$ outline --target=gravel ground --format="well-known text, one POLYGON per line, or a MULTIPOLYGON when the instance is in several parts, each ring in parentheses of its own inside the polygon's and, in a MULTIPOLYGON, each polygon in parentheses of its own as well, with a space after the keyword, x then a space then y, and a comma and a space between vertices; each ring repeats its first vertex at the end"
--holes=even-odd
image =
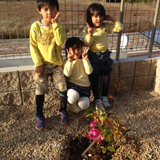
MULTIPOLYGON (((69 112, 70 116, 70 124, 65 126, 61 124, 59 115, 58 111, 58 107, 52 106, 53 105, 45 102, 44 111, 45 115, 46 129, 43 131, 39 131, 35 129, 35 107, 31 105, 32 106, 0 106, 0 159, 8 160, 13 159, 54 159, 56 160, 60 159, 69 160, 70 156, 68 149, 69 142, 75 137, 80 136, 86 136, 88 131, 90 130, 89 123, 92 120, 85 118, 84 112, 77 114, 73 114, 69 112)), ((160 118, 160 95, 152 91, 132 91, 132 92, 121 95, 120 101, 114 105, 113 112, 118 116, 122 117, 122 124, 126 125, 129 130, 126 135, 126 136, 118 138, 117 142, 115 143, 116 151, 112 157, 112 160, 135 160, 133 159, 142 160, 160 160, 160 124, 159 126, 160 118)))

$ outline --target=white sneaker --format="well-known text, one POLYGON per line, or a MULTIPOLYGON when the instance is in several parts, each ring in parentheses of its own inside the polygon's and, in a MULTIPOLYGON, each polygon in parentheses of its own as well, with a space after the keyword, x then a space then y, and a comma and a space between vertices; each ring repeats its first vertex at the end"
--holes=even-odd
POLYGON ((97 99, 96 101, 95 99, 96 109, 98 108, 96 107, 100 107, 101 110, 105 110, 104 106, 103 105, 103 101, 102 103, 101 99, 97 99))
POLYGON ((78 113, 83 110, 78 106, 77 102, 73 103, 75 104, 68 104, 69 108, 70 111, 74 113, 78 113))

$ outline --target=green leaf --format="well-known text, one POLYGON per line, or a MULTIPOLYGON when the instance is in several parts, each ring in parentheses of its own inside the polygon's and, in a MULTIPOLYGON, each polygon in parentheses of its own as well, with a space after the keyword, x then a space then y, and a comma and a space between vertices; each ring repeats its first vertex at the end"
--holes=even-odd
POLYGON ((102 152, 105 153, 106 153, 106 148, 102 148, 102 152))
POLYGON ((101 116, 103 113, 103 111, 101 109, 100 112, 101 116))
POLYGON ((96 126, 91 127, 97 130, 100 128, 96 126))
POLYGON ((92 114, 93 112, 93 108, 91 108, 87 109, 88 110, 84 113, 88 114, 92 114))
POLYGON ((114 139, 112 134, 107 135, 109 136, 109 142, 114 142, 114 139))
POLYGON ((108 146, 107 149, 111 152, 115 152, 115 151, 114 147, 110 146, 108 146))
POLYGON ((109 142, 109 139, 106 139, 106 142, 109 142))

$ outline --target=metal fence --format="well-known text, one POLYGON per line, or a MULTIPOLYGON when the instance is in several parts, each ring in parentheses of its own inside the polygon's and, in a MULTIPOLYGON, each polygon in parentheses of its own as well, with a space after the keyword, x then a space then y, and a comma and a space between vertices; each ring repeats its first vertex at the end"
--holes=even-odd
MULTIPOLYGON (((83 28, 86 24, 86 12, 88 5, 94 2, 102 3, 106 11, 106 14, 109 14, 115 17, 119 20, 124 23, 124 29, 121 33, 108 35, 109 50, 115 53, 115 59, 119 60, 123 52, 127 56, 125 57, 130 57, 142 55, 141 53, 144 52, 144 56, 151 57, 153 53, 160 55, 159 51, 160 47, 160 26, 159 5, 159 0, 155 0, 153 1, 149 0, 143 1, 137 0, 134 4, 135 0, 129 0, 125 2, 125 0, 116 0, 114 2, 111 0, 59 0, 60 12, 60 21, 64 26, 66 30, 67 37, 76 36, 81 37, 83 28)), ((29 39, 29 33, 30 27, 33 22, 41 19, 41 17, 36 10, 36 0, 0 0, 0 60, 23 58, 30 58, 29 39)), ((61 47, 64 48, 64 46, 61 47)))

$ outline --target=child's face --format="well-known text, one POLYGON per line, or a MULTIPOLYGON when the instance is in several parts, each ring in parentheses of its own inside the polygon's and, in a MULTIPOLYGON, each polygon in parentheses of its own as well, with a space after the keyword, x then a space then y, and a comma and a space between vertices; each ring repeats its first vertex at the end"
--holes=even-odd
POLYGON ((97 15, 96 11, 95 13, 92 17, 93 28, 98 28, 102 25, 104 18, 103 16, 99 15, 97 15))
POLYGON ((50 7, 49 5, 46 5, 42 7, 40 11, 37 9, 38 12, 42 15, 43 19, 44 20, 49 22, 49 20, 50 22, 52 18, 56 18, 55 17, 58 12, 57 7, 55 6, 50 7))
POLYGON ((69 52, 73 55, 73 60, 76 60, 80 58, 82 51, 82 49, 80 48, 69 48, 69 52))

